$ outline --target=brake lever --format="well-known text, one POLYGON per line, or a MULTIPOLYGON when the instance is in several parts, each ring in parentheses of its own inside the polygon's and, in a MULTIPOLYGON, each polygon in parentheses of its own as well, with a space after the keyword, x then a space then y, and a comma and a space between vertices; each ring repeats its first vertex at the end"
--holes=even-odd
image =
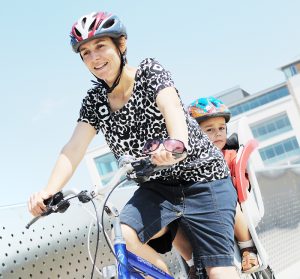
POLYGON ((35 223, 37 221, 42 217, 46 216, 52 213, 53 212, 49 212, 52 211, 52 207, 51 210, 49 207, 48 210, 44 211, 41 215, 35 217, 24 227, 27 229, 29 229, 31 225, 35 223))
POLYGON ((152 163, 150 158, 148 157, 146 157, 142 159, 137 161, 132 162, 131 164, 137 176, 145 176, 149 175, 154 171, 155 165, 153 164, 152 163))
POLYGON ((25 226, 28 230, 30 226, 42 217, 44 217, 50 215, 50 214, 60 212, 58 213, 63 213, 67 210, 70 205, 70 203, 68 200, 64 200, 64 197, 62 192, 58 192, 53 195, 53 196, 49 198, 44 200, 43 202, 46 206, 46 210, 39 215, 40 216, 35 217, 25 226))

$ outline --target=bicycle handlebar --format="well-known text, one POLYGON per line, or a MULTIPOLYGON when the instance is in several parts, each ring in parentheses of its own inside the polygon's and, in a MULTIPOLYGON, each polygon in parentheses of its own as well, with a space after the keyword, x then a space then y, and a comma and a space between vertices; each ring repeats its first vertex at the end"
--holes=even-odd
POLYGON ((69 199, 73 198, 78 197, 79 201, 83 203, 89 202, 92 199, 100 196, 102 199, 111 192, 125 174, 132 174, 130 178, 136 180, 141 181, 145 181, 153 172, 161 170, 171 166, 157 166, 152 163, 149 157, 139 159, 135 159, 134 157, 125 155, 127 156, 122 156, 119 160, 119 168, 113 177, 106 186, 102 187, 96 186, 90 193, 86 190, 82 191, 81 192, 75 189, 67 190, 59 192, 55 194, 51 197, 43 201, 46 206, 46 210, 39 216, 33 218, 26 226, 27 229, 34 223, 42 217, 49 215, 53 213, 64 213, 68 208, 70 204, 69 199), (73 195, 68 199, 64 199, 67 197, 73 195))

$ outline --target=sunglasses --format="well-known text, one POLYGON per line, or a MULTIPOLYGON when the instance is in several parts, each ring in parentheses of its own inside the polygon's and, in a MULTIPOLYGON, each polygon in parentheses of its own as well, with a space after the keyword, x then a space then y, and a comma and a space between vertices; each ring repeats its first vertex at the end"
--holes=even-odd
POLYGON ((160 144, 164 144, 163 145, 165 149, 166 150, 173 153, 174 154, 182 154, 187 151, 186 150, 184 143, 182 141, 174 139, 167 139, 163 140, 157 139, 152 139, 147 141, 142 150, 143 154, 148 154, 152 152, 153 152, 159 148, 160 144))

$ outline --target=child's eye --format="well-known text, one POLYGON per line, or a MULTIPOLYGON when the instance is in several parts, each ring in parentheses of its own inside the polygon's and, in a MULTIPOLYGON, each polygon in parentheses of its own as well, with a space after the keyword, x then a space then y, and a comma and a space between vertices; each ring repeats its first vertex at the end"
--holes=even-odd
POLYGON ((97 49, 103 48, 102 47, 105 45, 101 44, 97 44, 96 48, 97 46, 97 49))

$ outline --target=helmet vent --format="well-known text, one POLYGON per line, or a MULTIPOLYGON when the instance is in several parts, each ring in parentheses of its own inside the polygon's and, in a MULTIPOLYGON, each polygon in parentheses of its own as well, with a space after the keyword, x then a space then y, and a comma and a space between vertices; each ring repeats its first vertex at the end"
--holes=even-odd
POLYGON ((89 28, 89 31, 92 31, 94 27, 96 22, 96 18, 95 18, 89 28))
POLYGON ((83 18, 81 24, 82 22, 82 26, 84 29, 87 19, 86 17, 85 17, 83 18))
POLYGON ((108 28, 114 25, 115 21, 114 19, 110 19, 108 20, 103 24, 103 28, 108 28))
POLYGON ((78 37, 81 37, 82 35, 78 30, 77 28, 74 28, 75 32, 78 37))

